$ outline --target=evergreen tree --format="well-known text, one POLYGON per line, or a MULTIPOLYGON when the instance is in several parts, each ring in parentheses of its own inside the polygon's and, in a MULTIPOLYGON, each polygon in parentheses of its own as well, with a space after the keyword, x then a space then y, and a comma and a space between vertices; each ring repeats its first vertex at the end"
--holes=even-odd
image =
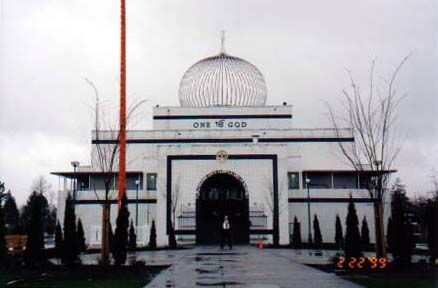
POLYGON ((175 233, 173 225, 170 227, 169 236, 169 247, 171 248, 175 248, 177 247, 177 243, 175 235, 175 233))
POLYGON ((362 249, 365 251, 369 250, 370 246, 370 241, 369 230, 367 222, 365 215, 362 222, 361 231, 361 241, 362 249))
POLYGON ((394 235, 392 223, 392 217, 389 217, 387 225, 386 239, 387 247, 388 252, 392 253, 394 244, 393 243, 393 235, 394 235))
POLYGON ((344 240, 341 221, 339 216, 337 213, 336 217, 335 228, 335 242, 338 249, 343 249, 344 241, 344 240))
POLYGON ((0 181, 0 266, 2 265, 1 264, 5 263, 5 259, 7 254, 7 251, 5 239, 5 230, 2 201, 3 201, 5 188, 5 183, 0 181))
POLYGON ((129 231, 129 250, 131 251, 135 251, 137 247, 137 237, 135 231, 135 229, 132 221, 131 220, 129 231))
POLYGON ((433 201, 429 199, 427 203, 426 210, 426 221, 427 239, 429 250, 430 259, 430 263, 434 264, 438 257, 438 228, 437 230, 438 224, 438 198, 433 201))
POLYGON ((32 192, 27 201, 26 208, 28 215, 26 229, 27 234, 26 259, 26 264, 29 266, 39 266, 45 263, 46 257, 44 247, 44 232, 43 230, 45 210, 47 202, 46 198, 40 193, 32 192))
MULTIPOLYGON (((41 193, 37 191, 33 191, 35 192, 31 193, 37 195, 33 198, 37 199, 37 201, 41 202, 39 204, 41 210, 42 218, 42 222, 41 226, 43 230, 43 234, 46 230, 47 224, 47 220, 49 216, 49 207, 48 202, 45 196, 41 193)), ((29 206, 29 202, 27 202, 23 208, 21 214, 19 223, 19 227, 21 231, 26 233, 29 229, 28 225, 33 221, 32 216, 32 207, 29 206)), ((29 201, 30 197, 30 195, 28 199, 29 201)))
POLYGON ((114 247, 115 249, 114 239, 114 235, 111 222, 109 222, 108 225, 108 238, 109 246, 109 250, 112 255, 114 255, 115 252, 114 247))
POLYGON ((0 267, 2 266, 1 264, 3 264, 7 254, 7 251, 5 239, 5 229, 3 211, 2 202, 0 197, 0 267))
POLYGON ((115 265, 118 266, 123 265, 126 261, 127 257, 128 239, 129 217, 129 212, 127 206, 127 200, 125 194, 122 199, 118 214, 116 221, 116 227, 114 237, 114 251, 113 256, 115 261, 115 265))
MULTIPOLYGON (((45 177, 41 176, 34 181, 31 187, 31 191, 33 191, 42 196, 41 198, 43 202, 42 203, 43 209, 42 207, 43 213, 43 232, 52 235, 54 234, 56 226, 56 213, 54 219, 52 219, 50 214, 51 206, 48 201, 46 197, 51 197, 51 186, 45 177)), ((28 214, 25 208, 23 214, 25 223, 29 223, 28 214)))
POLYGON ((4 220, 5 224, 6 234, 19 234, 20 232, 19 221, 19 211, 18 211, 15 199, 11 194, 9 190, 5 195, 5 201, 3 206, 4 220))
POLYGON ((301 234, 300 224, 297 220, 297 218, 295 215, 294 220, 293 227, 292 244, 294 248, 301 248, 302 243, 301 234))
POLYGON ((155 248, 157 247, 156 236, 157 238, 156 231, 155 222, 156 221, 152 220, 151 228, 150 230, 149 245, 147 245, 151 248, 155 248))
POLYGON ((415 247, 415 241, 413 233, 413 227, 408 215, 409 205, 409 201, 406 195, 406 191, 404 186, 401 182, 398 177, 392 188, 391 212, 392 222, 392 241, 391 248, 395 263, 403 265, 409 264, 415 247))
POLYGON ((344 248, 344 253, 347 258, 354 257, 358 257, 362 256, 360 241, 359 222, 356 211, 354 202, 351 196, 350 197, 348 208, 348 212, 346 220, 346 230, 344 248))
POLYGON ((315 213, 313 222, 314 238, 314 248, 317 249, 321 249, 322 247, 322 236, 318 219, 316 214, 315 213))
POLYGON ((62 251, 63 239, 62 230, 61 226, 59 222, 57 222, 56 230, 55 235, 55 248, 57 257, 60 258, 62 257, 62 251))
POLYGON ((77 234, 78 244, 78 248, 80 252, 85 252, 86 250, 85 235, 81 219, 79 217, 77 225, 77 234))
POLYGON ((45 227, 45 231, 47 234, 52 235, 56 232, 57 216, 57 208, 53 206, 51 207, 49 206, 48 208, 49 210, 47 215, 45 227))
POLYGON ((64 234, 64 242, 62 246, 63 247, 62 258, 62 262, 66 265, 72 266, 78 262, 79 258, 78 259, 79 249, 78 240, 76 226, 76 218, 72 198, 69 193, 65 201, 64 222, 63 226, 64 230, 63 236, 64 234))

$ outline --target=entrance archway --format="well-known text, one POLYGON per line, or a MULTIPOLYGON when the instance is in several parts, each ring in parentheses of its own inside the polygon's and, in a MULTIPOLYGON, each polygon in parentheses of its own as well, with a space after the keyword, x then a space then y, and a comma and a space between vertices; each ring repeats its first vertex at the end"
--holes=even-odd
POLYGON ((196 242, 199 244, 218 244, 220 240, 221 225, 225 215, 228 215, 231 226, 233 242, 237 244, 245 244, 249 243, 249 202, 246 187, 241 179, 232 173, 220 171, 207 176, 198 189, 198 195, 196 205, 196 242))

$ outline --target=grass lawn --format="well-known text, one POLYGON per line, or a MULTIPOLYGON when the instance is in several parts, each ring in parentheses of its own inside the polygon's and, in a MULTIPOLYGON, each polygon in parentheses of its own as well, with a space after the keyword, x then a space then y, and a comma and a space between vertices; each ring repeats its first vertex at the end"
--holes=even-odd
POLYGON ((86 266, 78 269, 68 270, 60 270, 50 271, 44 274, 26 270, 8 273, 0 272, 0 287, 5 287, 8 282, 15 280, 20 280, 15 283, 9 285, 6 287, 29 287, 72 288, 92 288, 96 287, 108 288, 117 287, 132 288, 143 287, 153 279, 160 271, 167 267, 151 267, 137 268, 133 269, 129 267, 124 267, 116 268, 112 267, 107 270, 100 269, 99 267, 86 266))
POLYGON ((354 275, 343 277, 350 281, 361 285, 365 287, 374 288, 434 288, 438 287, 438 278, 433 276, 425 277, 400 277, 390 276, 386 277, 382 276, 376 276, 354 275))
MULTIPOLYGON (((144 287, 149 281, 140 280, 121 277, 122 278, 110 279, 112 278, 98 279, 58 279, 36 280, 38 279, 20 282, 7 286, 10 287, 48 287, 53 288, 57 287, 62 288, 93 287, 105 287, 103 288, 122 287, 131 288, 144 287)), ((0 277, 0 286, 5 287, 7 282, 1 283, 4 277, 0 277)), ((14 279, 8 279, 9 281, 14 279)))
POLYGON ((9 274, 5 274, 1 272, 0 273, 0 287, 5 287, 8 282, 13 280, 16 279, 15 275, 9 274))
MULTIPOLYGON (((350 281, 368 288, 438 288, 438 269, 432 270, 423 264, 417 264, 413 264, 404 270, 398 270, 374 271, 374 273, 369 273, 365 271, 361 273, 344 271, 344 274, 338 275, 343 278, 350 281)), ((334 265, 326 264, 308 264, 308 266, 321 270, 327 273, 335 273, 335 269, 334 265)))

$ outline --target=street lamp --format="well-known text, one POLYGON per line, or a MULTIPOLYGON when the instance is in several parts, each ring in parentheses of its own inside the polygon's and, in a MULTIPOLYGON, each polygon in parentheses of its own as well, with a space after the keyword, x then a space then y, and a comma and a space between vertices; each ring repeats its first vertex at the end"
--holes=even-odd
POLYGON ((73 194, 73 209, 75 209, 76 196, 77 184, 77 176, 76 174, 78 166, 79 168, 80 162, 78 161, 71 161, 71 165, 73 166, 74 170, 74 177, 73 194))
POLYGON ((138 194, 140 182, 140 180, 136 180, 135 182, 136 188, 136 215, 135 224, 137 228, 138 226, 138 194))
POLYGON ((311 223, 311 219, 310 206, 310 182, 311 182, 309 178, 307 178, 305 179, 307 190, 307 201, 308 207, 307 211, 308 217, 308 244, 310 245, 312 242, 311 223))
MULTIPOLYGON (((150 190, 147 183, 146 182, 147 197, 147 225, 151 224, 150 223, 150 215, 149 217, 150 213, 150 204, 149 200, 150 196, 149 192, 150 190)), ((147 182, 149 181, 145 181, 147 182)))

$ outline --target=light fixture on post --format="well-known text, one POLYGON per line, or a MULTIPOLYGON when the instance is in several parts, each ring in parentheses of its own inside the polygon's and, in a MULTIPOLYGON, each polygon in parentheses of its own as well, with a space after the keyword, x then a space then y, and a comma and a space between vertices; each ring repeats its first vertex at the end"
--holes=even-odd
POLYGON ((140 180, 138 179, 139 180, 135 180, 136 190, 136 212, 135 221, 136 229, 138 229, 138 194, 139 190, 140 180))
POLYGON ((308 245, 310 246, 312 242, 311 222, 310 204, 310 184, 311 180, 310 179, 306 177, 305 182, 306 182, 307 194, 307 202, 308 226, 308 245))
POLYGON ((150 223, 150 209, 149 211, 150 204, 149 200, 150 196, 149 192, 149 188, 146 182, 147 196, 147 225, 151 224, 150 223))
POLYGON ((71 165, 73 166, 74 172, 74 176, 73 174, 74 179, 73 186, 73 209, 75 210, 76 199, 77 181, 77 168, 79 167, 80 163, 79 161, 71 161, 71 165))

